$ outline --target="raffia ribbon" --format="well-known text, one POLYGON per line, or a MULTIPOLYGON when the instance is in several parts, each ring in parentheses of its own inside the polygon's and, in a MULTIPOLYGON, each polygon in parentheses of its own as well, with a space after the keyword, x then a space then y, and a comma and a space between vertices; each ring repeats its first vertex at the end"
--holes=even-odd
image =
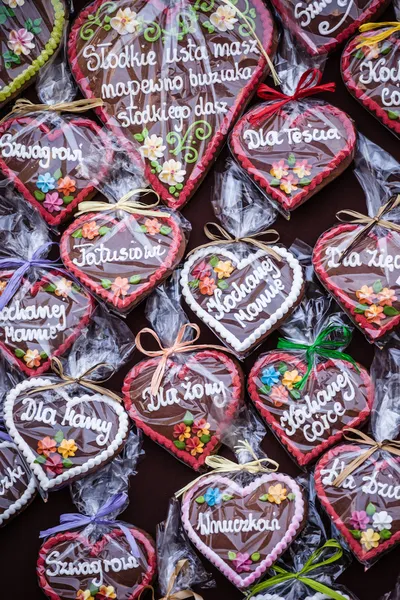
POLYGON ((382 227, 393 231, 400 232, 400 224, 385 220, 382 217, 400 205, 400 194, 392 197, 386 204, 382 205, 375 217, 371 217, 350 209, 344 209, 337 212, 336 217, 340 222, 359 225, 364 225, 364 226, 345 249, 342 253, 339 260, 341 262, 373 228, 378 225, 382 227), (351 218, 344 218, 344 216, 349 217, 351 218))
POLYGON ((84 214, 94 212, 107 212, 120 210, 132 214, 140 214, 152 217, 169 217, 171 213, 160 211, 151 210, 158 206, 160 201, 160 197, 158 193, 149 188, 138 188, 128 192, 117 202, 113 204, 100 201, 83 201, 78 206, 78 211, 75 216, 77 217, 84 214), (157 198, 157 200, 151 204, 148 204, 133 200, 132 197, 142 193, 145 194, 154 194, 157 198))
POLYGON ((397 32, 400 32, 400 22, 369 22, 371 23, 366 23, 360 26, 359 30, 362 34, 377 29, 384 29, 372 36, 366 36, 362 38, 360 42, 355 48, 359 49, 365 46, 371 46, 383 41, 391 36, 397 32))
POLYGON ((352 473, 373 455, 376 451, 381 450, 388 452, 397 456, 400 456, 400 441, 392 440, 385 440, 381 442, 377 442, 372 438, 366 434, 356 429, 350 428, 346 428, 344 431, 344 436, 346 440, 369 446, 367 450, 354 459, 333 482, 333 486, 339 487, 348 476, 352 473))
MULTIPOLYGON (((49 384, 39 387, 33 389, 28 392, 28 396, 38 392, 56 389, 73 384, 79 384, 99 394, 107 396, 120 403, 121 399, 117 394, 110 390, 102 387, 86 378, 103 367, 110 367, 105 363, 100 363, 84 372, 80 377, 74 378, 69 376, 64 373, 62 362, 56 357, 51 358, 51 366, 53 371, 62 381, 58 383, 49 382, 49 384)), ((98 380, 98 383, 103 383, 109 380, 115 372, 113 371, 110 375, 105 378, 98 380)))
POLYGON ((25 98, 20 98, 15 103, 11 110, 0 122, 2 123, 12 116, 21 116, 35 112, 58 112, 81 113, 96 108, 104 106, 104 101, 100 98, 82 99, 77 101, 57 103, 51 105, 47 104, 35 104, 25 98))
POLYGON ((207 350, 212 349, 230 353, 234 353, 230 349, 217 345, 194 344, 200 338, 200 329, 197 324, 191 323, 185 323, 179 330, 174 344, 170 347, 164 348, 159 337, 155 331, 149 328, 144 328, 136 334, 135 343, 137 348, 145 355, 149 357, 159 357, 161 358, 152 377, 151 384, 151 395, 156 396, 159 390, 166 368, 168 359, 171 355, 176 354, 200 350, 207 350), (143 347, 141 339, 143 334, 148 334, 152 336, 159 346, 159 350, 148 350, 143 347), (194 329, 195 335, 192 340, 183 341, 187 328, 194 329))
MULTIPOLYGON (((189 563, 188 559, 182 559, 177 563, 168 583, 166 595, 159 599, 162 600, 184 600, 188 598, 192 598, 195 600, 203 600, 203 597, 190 589, 183 590, 175 592, 172 592, 174 586, 177 578, 180 573, 185 567, 189 563)), ((144 588, 139 597, 140 599, 143 592, 148 589, 151 591, 152 596, 152 600, 155 600, 155 595, 154 588, 149 585, 144 588)))
MULTIPOLYGON (((235 448, 236 452, 246 452, 252 456, 254 460, 244 463, 240 463, 234 462, 224 457, 217 455, 208 456, 205 461, 206 465, 212 469, 214 473, 228 473, 247 472, 251 474, 266 473, 276 472, 279 468, 279 464, 274 460, 267 458, 258 458, 251 446, 247 440, 240 440, 235 448), (273 468, 266 466, 270 464, 273 468)), ((185 494, 202 479, 209 476, 210 472, 201 475, 192 481, 175 493, 175 497, 179 497, 185 494)))

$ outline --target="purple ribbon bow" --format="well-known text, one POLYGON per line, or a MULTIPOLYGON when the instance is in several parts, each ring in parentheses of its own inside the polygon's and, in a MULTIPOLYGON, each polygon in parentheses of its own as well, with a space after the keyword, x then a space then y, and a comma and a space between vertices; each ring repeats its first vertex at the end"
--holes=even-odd
POLYGON ((60 525, 51 528, 40 532, 39 537, 44 538, 70 529, 84 527, 90 524, 98 524, 118 527, 124 534, 127 539, 131 549, 132 555, 138 559, 140 556, 140 552, 136 542, 132 534, 128 528, 114 519, 104 519, 114 512, 119 512, 128 500, 127 493, 120 493, 111 497, 100 509, 95 515, 91 516, 78 513, 68 513, 60 516, 60 525))

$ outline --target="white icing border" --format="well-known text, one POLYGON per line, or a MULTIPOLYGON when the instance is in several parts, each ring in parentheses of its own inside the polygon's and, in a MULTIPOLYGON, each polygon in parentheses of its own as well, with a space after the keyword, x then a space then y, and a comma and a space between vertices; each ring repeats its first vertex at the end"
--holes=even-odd
MULTIPOLYGON (((36 483, 35 479, 31 473, 26 473, 29 478, 29 483, 21 497, 17 501, 10 505, 8 509, 3 512, 0 516, 0 526, 6 521, 17 513, 21 512, 25 506, 36 492, 36 483)), ((18 449, 15 444, 11 442, 4 441, 0 443, 0 453, 2 448, 14 448, 18 453, 18 449)))
POLYGON ((48 384, 50 380, 43 378, 35 378, 20 383, 12 390, 8 394, 4 403, 4 420, 9 433, 24 456, 27 461, 30 468, 38 480, 41 488, 46 491, 59 487, 70 480, 83 476, 88 472, 106 462, 117 453, 127 435, 129 428, 129 421, 128 416, 122 405, 111 398, 98 394, 91 396, 87 394, 80 397, 70 398, 77 403, 88 401, 99 401, 112 407, 119 418, 119 428, 113 442, 95 458, 89 459, 84 465, 71 468, 50 480, 45 474, 43 469, 40 464, 34 462, 36 455, 18 432, 14 424, 13 415, 13 410, 14 404, 19 395, 27 389, 44 386, 48 384))
POLYGON ((287 297, 278 310, 272 315, 268 319, 264 320, 260 326, 241 343, 231 332, 226 329, 222 323, 211 316, 195 301, 188 284, 188 279, 191 268, 195 262, 207 255, 217 254, 222 255, 228 258, 240 269, 248 265, 262 256, 268 257, 267 253, 261 249, 242 260, 238 260, 236 255, 220 246, 209 246, 206 248, 201 248, 195 252, 185 261, 181 275, 181 280, 182 292, 187 303, 193 312, 198 316, 222 338, 228 342, 236 351, 243 352, 253 345, 280 320, 285 316, 299 297, 304 283, 302 268, 298 260, 287 249, 277 246, 272 246, 272 249, 285 259, 293 272, 293 285, 287 297))

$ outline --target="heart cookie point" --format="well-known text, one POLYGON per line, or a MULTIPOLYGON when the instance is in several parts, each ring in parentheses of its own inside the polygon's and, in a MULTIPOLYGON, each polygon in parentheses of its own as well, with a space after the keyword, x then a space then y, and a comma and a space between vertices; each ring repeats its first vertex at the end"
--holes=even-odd
POLYGON ((4 525, 26 508, 36 495, 36 484, 33 475, 27 472, 26 467, 21 458, 15 445, 10 442, 0 442, 0 526, 4 525))

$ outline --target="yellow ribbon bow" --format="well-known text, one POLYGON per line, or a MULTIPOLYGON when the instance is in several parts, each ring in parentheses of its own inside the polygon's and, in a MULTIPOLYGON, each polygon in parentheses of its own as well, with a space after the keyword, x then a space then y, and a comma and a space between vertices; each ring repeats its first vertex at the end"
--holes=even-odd
POLYGON ((359 27, 359 31, 362 33, 368 32, 377 29, 382 29, 384 30, 371 36, 366 36, 362 38, 360 42, 356 47, 357 49, 361 48, 365 46, 372 46, 388 38, 397 32, 400 32, 400 22, 386 22, 376 23, 370 22, 372 23, 365 23, 359 27))
POLYGON ((11 110, 0 122, 2 123, 12 116, 21 116, 36 112, 58 112, 81 113, 96 108, 104 106, 104 101, 100 98, 82 99, 77 101, 56 103, 51 105, 49 104, 35 104, 25 98, 20 98, 15 103, 11 110))
POLYGON ((160 199, 158 193, 151 189, 147 188, 138 188, 127 192, 119 201, 114 204, 100 201, 83 201, 78 206, 78 211, 75 216, 77 217, 86 213, 99 212, 107 212, 120 210, 132 214, 140 214, 152 217, 168 217, 171 215, 167 212, 151 210, 159 205, 160 199), (153 204, 146 204, 138 201, 132 200, 132 197, 141 193, 145 194, 153 194, 158 198, 153 204))

